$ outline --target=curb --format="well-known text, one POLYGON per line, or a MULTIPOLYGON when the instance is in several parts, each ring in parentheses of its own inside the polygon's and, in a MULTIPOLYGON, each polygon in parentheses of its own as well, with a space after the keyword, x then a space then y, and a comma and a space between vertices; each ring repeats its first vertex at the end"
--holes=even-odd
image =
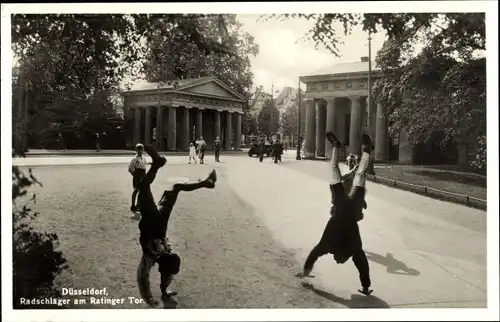
MULTIPOLYGON (((416 185, 383 177, 375 175, 371 175, 367 174, 367 179, 372 182, 399 189, 415 193, 435 199, 464 205, 473 208, 486 211, 487 209, 487 201, 482 199, 466 195, 448 192, 430 187, 416 185)), ((325 159, 313 158, 302 158, 305 160, 310 160, 323 162, 327 161, 325 159)), ((398 165, 397 163, 393 164, 389 162, 375 162, 374 165, 381 165, 385 164, 390 165, 398 165)))
POLYGON ((473 208, 486 211, 487 209, 487 201, 482 199, 477 198, 466 195, 458 194, 445 191, 429 187, 416 185, 408 183, 390 179, 374 175, 367 175, 367 179, 372 182, 418 194, 439 200, 460 204, 473 208))
MULTIPOLYGON (((25 158, 47 157, 70 156, 132 156, 136 153, 133 151, 115 151, 117 152, 105 151, 98 152, 92 151, 67 151, 63 152, 29 152, 25 154, 25 158)), ((160 155, 167 156, 189 156, 188 151, 184 152, 160 152, 160 155)), ((221 155, 245 155, 249 153, 246 151, 221 151, 221 155)), ((214 151, 209 151, 204 154, 207 155, 214 155, 214 151)))

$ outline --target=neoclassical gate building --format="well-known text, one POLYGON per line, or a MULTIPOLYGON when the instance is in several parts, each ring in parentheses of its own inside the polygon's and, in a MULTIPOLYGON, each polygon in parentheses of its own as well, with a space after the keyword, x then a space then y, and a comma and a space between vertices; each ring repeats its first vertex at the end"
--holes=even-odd
POLYGON ((205 77, 196 79, 181 80, 175 85, 158 84, 150 83, 134 90, 123 92, 124 102, 125 131, 127 135, 127 146, 131 147, 138 143, 155 144, 161 151, 187 151, 190 142, 203 135, 209 149, 213 149, 213 143, 218 135, 223 142, 223 149, 228 150, 233 149, 241 150, 242 117, 245 98, 215 77, 205 77))
MULTIPOLYGON (((367 103, 368 95, 368 57, 362 57, 360 62, 338 64, 309 76, 300 76, 300 81, 306 84, 305 100, 307 105, 306 109, 305 158, 320 157, 331 157, 331 147, 325 139, 326 131, 334 131, 348 147, 343 154, 351 153, 359 155, 360 151, 361 136, 363 132, 369 133, 375 142, 375 158, 379 161, 385 161, 392 159, 404 162, 411 160, 412 152, 407 136, 403 133, 398 137, 390 138, 388 132, 388 118, 386 106, 373 101, 369 112, 367 103)), ((376 78, 379 71, 373 62, 372 79, 376 78)))

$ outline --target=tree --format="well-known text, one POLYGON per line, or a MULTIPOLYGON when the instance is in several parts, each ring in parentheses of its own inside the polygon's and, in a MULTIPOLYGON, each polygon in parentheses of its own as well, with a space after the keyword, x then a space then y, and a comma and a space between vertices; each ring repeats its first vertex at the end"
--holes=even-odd
MULTIPOLYGON (((298 92, 291 102, 290 106, 286 108, 286 110, 282 113, 281 124, 282 129, 284 135, 288 135, 297 134, 298 109, 298 103, 299 96, 298 92)), ((301 121, 300 119, 301 134, 305 133, 305 124, 306 106, 303 99, 304 93, 302 92, 300 99, 301 103, 300 104, 300 111, 301 121)))
MULTIPOLYGON (((194 20, 184 15, 83 15, 64 14, 62 15, 13 15, 12 24, 12 48, 19 61, 18 74, 23 81, 19 86, 29 92, 29 105, 21 96, 16 100, 20 106, 28 105, 31 124, 29 128, 36 129, 42 138, 48 138, 48 143, 52 142, 58 131, 63 131, 78 141, 87 136, 85 128, 91 120, 102 120, 111 115, 112 119, 117 119, 110 96, 120 91, 119 84, 125 77, 130 76, 129 83, 135 79, 143 69, 144 62, 149 44, 153 42, 157 27, 165 25, 166 21, 177 26, 176 41, 171 44, 193 46, 208 55, 212 53, 230 53, 224 45, 202 34, 194 20)), ((26 117, 18 117, 15 137, 22 137, 26 131, 26 117)), ((225 20, 217 20, 217 26, 214 30, 224 30, 225 20)), ((98 128, 99 121, 91 125, 98 128)), ((18 109, 26 114, 25 109, 18 109)))
POLYGON ((13 208, 12 212, 13 224, 13 308, 18 309, 51 308, 61 308, 56 306, 42 305, 24 305, 20 303, 21 298, 29 299, 56 298, 60 296, 55 284, 56 277, 64 270, 68 268, 67 262, 62 253, 58 249, 58 235, 51 233, 43 233, 35 231, 30 223, 39 215, 31 210, 28 206, 37 199, 35 194, 27 200, 28 190, 32 185, 42 185, 33 175, 30 168, 28 176, 24 174, 18 167, 12 166, 12 196, 13 208))
MULTIPOLYGON (((376 61, 381 70, 381 77, 374 83, 373 94, 375 99, 389 108, 391 132, 397 132, 404 128, 408 132, 410 140, 414 143, 429 139, 433 131, 437 129, 444 131, 442 146, 451 140, 457 140, 468 134, 478 138, 477 147, 480 153, 486 124, 485 59, 473 55, 479 50, 485 50, 485 13, 385 13, 383 14, 352 14, 280 15, 286 19, 302 18, 315 21, 315 26, 304 36, 314 41, 316 46, 323 45, 335 55, 340 56, 337 46, 340 42, 337 33, 337 26, 342 24, 345 34, 349 34, 354 26, 362 25, 363 29, 372 33, 385 32, 387 37, 383 47, 377 55, 376 61), (417 45, 422 45, 420 51, 417 45)), ((477 168, 477 162, 472 165, 477 168)))
POLYGON ((279 114, 279 110, 275 107, 272 98, 265 101, 264 105, 258 115, 258 129, 260 134, 272 135, 276 133, 280 127, 279 114))
MULTIPOLYGON (((251 69, 250 56, 256 56, 259 51, 258 45, 254 43, 254 37, 247 33, 242 32, 241 25, 236 19, 236 15, 176 15, 180 19, 190 24, 208 39, 216 39, 225 46, 225 51, 218 51, 206 52, 204 48, 199 48, 195 42, 184 41, 185 27, 181 24, 175 24, 171 21, 167 20, 158 25, 152 32, 151 39, 148 43, 147 61, 145 65, 145 73, 148 81, 159 82, 171 82, 178 79, 184 79, 208 76, 215 76, 248 99, 250 98, 250 92, 253 82, 253 76, 251 69), (225 32, 221 33, 221 23, 223 23, 225 32)), ((245 105, 245 111, 249 108, 245 105)))

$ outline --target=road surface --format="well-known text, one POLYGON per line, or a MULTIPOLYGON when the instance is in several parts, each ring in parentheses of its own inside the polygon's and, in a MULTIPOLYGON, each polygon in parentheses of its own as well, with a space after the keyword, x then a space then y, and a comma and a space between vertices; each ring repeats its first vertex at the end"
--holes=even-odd
MULTIPOLYGON (((336 265, 331 256, 324 256, 316 264, 312 278, 301 280, 293 276, 300 271, 306 255, 318 240, 329 215, 328 163, 294 160, 294 153, 287 153, 282 164, 275 165, 267 158, 260 164, 257 159, 243 156, 221 156, 222 163, 216 164, 209 157, 206 165, 188 165, 184 157, 170 157, 164 175, 153 184, 156 196, 174 178, 201 178, 215 166, 220 177, 217 189, 184 196, 176 206, 169 229, 175 247, 183 257, 182 271, 174 286, 179 289, 178 308, 348 307, 486 307, 486 212, 429 198, 423 196, 368 182, 367 209, 360 225, 364 246, 370 261, 374 297, 366 298, 358 294, 359 282, 356 269, 350 261, 343 265, 336 265)), ((125 222, 119 226, 110 219, 122 218, 128 207, 130 179, 123 168, 130 158, 125 157, 17 158, 14 163, 36 167, 35 172, 44 184, 36 203, 38 207, 51 210, 40 227, 59 231, 63 249, 73 265, 73 282, 83 287, 86 283, 112 285, 116 296, 137 293, 133 276, 139 250, 137 243, 137 222, 125 222), (93 246, 84 258, 81 253, 97 238, 102 247, 93 246), (112 246, 115 252, 103 254, 97 250, 112 246), (100 192, 109 192, 105 200, 95 201, 100 192), (101 215, 103 209, 111 213, 101 215), (116 264, 122 268, 113 270, 116 264)))

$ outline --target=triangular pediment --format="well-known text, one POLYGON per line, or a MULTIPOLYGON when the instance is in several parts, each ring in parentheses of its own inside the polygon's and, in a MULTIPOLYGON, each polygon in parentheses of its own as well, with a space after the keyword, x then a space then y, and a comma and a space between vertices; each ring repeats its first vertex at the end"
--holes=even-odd
POLYGON ((215 96, 223 98, 236 99, 240 100, 243 99, 242 96, 232 90, 226 85, 220 81, 215 78, 210 77, 200 82, 196 82, 182 86, 177 89, 183 92, 201 94, 215 96))

